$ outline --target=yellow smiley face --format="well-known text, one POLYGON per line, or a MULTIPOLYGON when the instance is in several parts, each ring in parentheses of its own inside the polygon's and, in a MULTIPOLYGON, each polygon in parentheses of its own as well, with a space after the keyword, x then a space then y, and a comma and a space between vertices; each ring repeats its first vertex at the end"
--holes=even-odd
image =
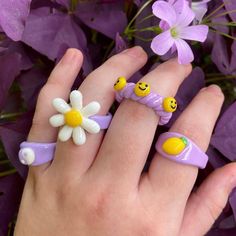
POLYGON ((172 97, 168 97, 164 99, 163 104, 163 109, 167 112, 172 112, 176 111, 177 107, 177 103, 175 99, 175 98, 172 97))
POLYGON ((147 96, 150 92, 150 85, 144 82, 139 82, 135 85, 134 92, 137 96, 142 97, 147 96))
POLYGON ((117 91, 121 90, 126 86, 127 82, 125 77, 119 77, 114 85, 114 89, 117 91))

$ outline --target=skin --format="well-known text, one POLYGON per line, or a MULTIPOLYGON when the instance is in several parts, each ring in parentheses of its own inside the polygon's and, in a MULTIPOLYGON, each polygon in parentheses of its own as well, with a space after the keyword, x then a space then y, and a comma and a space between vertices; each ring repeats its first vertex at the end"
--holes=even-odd
MULTIPOLYGON (((58 142, 53 162, 36 167, 30 167, 28 177, 25 186, 15 230, 15 236, 48 236, 55 235, 108 236, 112 235, 123 236, 157 236, 202 236, 208 231, 224 207, 232 189, 236 184, 236 164, 232 163, 216 170, 209 176, 197 190, 192 193, 191 192, 199 170, 195 167, 176 163, 155 154, 147 173, 141 174, 151 146, 158 123, 158 118, 152 109, 131 100, 125 100, 119 107, 106 134, 87 135, 88 139, 84 146, 76 146, 70 141, 64 143, 58 142)), ((50 102, 56 97, 67 99, 73 83, 80 69, 83 60, 81 52, 75 49, 69 49, 63 58, 52 72, 46 84, 40 92, 32 127, 28 137, 28 141, 41 142, 55 142, 57 135, 57 130, 49 125, 48 118, 56 112, 50 102)), ((100 67, 91 73, 79 88, 84 97, 84 104, 95 100, 101 104, 100 114, 106 114, 114 100, 114 93, 113 86, 117 78, 121 75, 128 78, 146 64, 147 56, 140 47, 135 47, 112 57, 100 67)), ((220 88, 214 85, 200 91, 170 129, 174 132, 178 132, 191 139, 204 151, 206 151, 215 123, 220 111, 224 98, 220 88)), ((191 71, 191 65, 179 65, 175 59, 162 64, 146 75, 140 80, 149 83, 153 91, 165 96, 174 96, 183 80, 191 71)))

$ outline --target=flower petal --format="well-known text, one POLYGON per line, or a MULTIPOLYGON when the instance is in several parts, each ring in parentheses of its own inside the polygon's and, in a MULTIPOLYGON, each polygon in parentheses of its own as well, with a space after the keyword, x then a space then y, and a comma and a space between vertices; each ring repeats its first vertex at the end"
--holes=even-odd
POLYGON ((99 112, 100 108, 101 107, 99 103, 94 101, 95 102, 92 102, 85 106, 81 111, 82 115, 87 118, 87 117, 97 114, 99 112))
POLYGON ((100 131, 100 127, 98 123, 92 120, 87 118, 83 118, 82 125, 81 123, 82 128, 84 128, 87 132, 91 133, 95 133, 94 134, 99 132, 100 131))
POLYGON ((178 56, 178 60, 180 64, 188 64, 194 60, 194 56, 192 51, 190 47, 184 40, 180 39, 176 39, 175 42, 176 48, 177 46, 178 56))
POLYGON ((73 140, 75 144, 80 145, 84 144, 86 141, 86 135, 84 130, 82 129, 84 128, 78 127, 77 127, 73 129, 73 135, 72 133, 73 140))
POLYGON ((185 27, 189 25, 193 20, 195 18, 195 14, 191 8, 189 7, 189 3, 187 2, 185 2, 183 6, 183 8, 181 14, 178 15, 176 23, 176 26, 185 27))
POLYGON ((73 90, 70 94, 70 101, 72 108, 75 108, 80 110, 81 108, 82 110, 82 106, 83 98, 81 92, 77 90, 73 90))
POLYGON ((61 113, 65 113, 69 111, 70 109, 71 111, 71 107, 62 99, 60 98, 56 98, 52 101, 54 102, 52 103, 54 108, 59 112, 61 113))
POLYGON ((151 48, 155 53, 159 55, 163 55, 166 54, 173 45, 174 44, 174 40, 171 35, 170 30, 169 30, 160 34, 153 39, 151 44, 151 48))
POLYGON ((196 2, 192 2, 192 10, 194 11, 196 20, 199 22, 201 22, 208 9, 207 4, 203 5, 194 5, 198 3, 196 2))
POLYGON ((169 25, 171 27, 175 24, 177 16, 176 17, 176 13, 173 7, 170 3, 163 1, 156 1, 152 6, 153 13, 154 15, 162 20, 166 21, 169 25))
POLYGON ((179 33, 180 38, 184 39, 197 41, 202 42, 204 42, 207 38, 207 37, 209 30, 208 26, 204 25, 198 25, 194 26, 191 26, 181 29, 179 33))
POLYGON ((64 142, 70 139, 70 138, 72 134, 73 128, 66 125, 64 126, 63 126, 61 130, 59 132, 58 137, 60 141, 64 142))
POLYGON ((49 122, 53 127, 59 127, 65 124, 64 117, 64 115, 60 114, 55 114, 57 115, 52 115, 54 116, 50 117, 49 122))

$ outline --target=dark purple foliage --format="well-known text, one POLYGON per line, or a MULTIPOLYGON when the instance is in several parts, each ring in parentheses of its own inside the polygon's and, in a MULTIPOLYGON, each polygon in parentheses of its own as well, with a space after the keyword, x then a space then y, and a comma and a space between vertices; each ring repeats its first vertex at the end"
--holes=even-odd
POLYGON ((7 95, 10 88, 17 75, 19 75, 20 71, 20 69, 21 55, 17 53, 10 53, 12 54, 8 54, 0 56, 0 72, 1 70, 0 79, 1 80, 0 87, 0 109, 2 109, 6 101, 7 95))
POLYGON ((4 31, 12 40, 17 41, 21 40, 24 29, 24 23, 26 19, 28 16, 30 10, 30 6, 31 0, 22 0, 18 1, 12 0, 0 0, 0 23, 1 27, 4 31))
POLYGON ((17 211, 19 207, 20 200, 23 188, 24 181, 20 178, 18 174, 14 174, 6 177, 0 178, 0 235, 2 236, 6 236, 8 231, 8 225, 16 216, 17 211))
POLYGON ((235 146, 236 142, 236 111, 236 103, 234 103, 223 115, 219 121, 217 125, 214 133, 211 140, 211 144, 227 158, 232 161, 236 161, 236 150, 235 146))
MULTIPOLYGON (((151 4, 143 10, 129 30, 135 30, 124 32, 128 23, 146 0, 98 0, 88 1, 66 0, 8 0, 0 0, 0 109, 2 113, 9 113, 22 112, 22 115, 13 120, 0 119, 0 137, 7 156, 22 178, 26 178, 27 168, 19 163, 17 155, 20 143, 25 140, 29 131, 38 94, 40 90, 45 83, 55 63, 59 61, 67 49, 73 47, 81 50, 84 55, 84 61, 82 69, 75 82, 74 88, 78 87, 83 79, 95 68, 103 63, 108 57, 124 50, 134 45, 141 45, 146 51, 150 59, 146 66, 132 76, 131 81, 136 82, 148 71, 169 58, 169 54, 160 58, 156 57, 150 48, 150 40, 158 33, 153 31, 143 31, 144 28, 158 26, 159 21, 155 16, 142 20, 152 13, 151 4)), ((209 4, 209 14, 224 2, 226 6, 213 16, 209 22, 216 24, 211 27, 219 33, 210 33, 207 41, 202 47, 199 43, 192 45, 196 58, 193 71, 181 86, 176 96, 179 106, 178 110, 174 115, 169 127, 182 112, 201 88, 205 86, 207 74, 217 74, 229 76, 236 75, 236 41, 219 35, 220 32, 236 36, 234 29, 222 24, 227 24, 232 21, 236 21, 236 13, 218 17, 215 15, 236 9, 236 0, 212 0, 209 4)), ((211 145, 207 152, 209 156, 209 169, 205 170, 207 176, 210 169, 215 169, 236 160, 235 144, 236 140, 236 101, 221 115, 211 140, 211 145)), ((23 181, 17 173, 0 179, 0 235, 6 235, 8 225, 16 216, 23 185, 23 181)), ((236 226, 233 213, 236 217, 236 189, 230 196, 227 212, 223 212, 207 236, 226 236, 236 235, 236 226)))

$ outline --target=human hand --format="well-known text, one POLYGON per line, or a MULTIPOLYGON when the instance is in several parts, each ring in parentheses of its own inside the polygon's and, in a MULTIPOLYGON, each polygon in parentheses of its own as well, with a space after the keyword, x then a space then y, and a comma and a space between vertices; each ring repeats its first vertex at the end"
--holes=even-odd
MULTIPOLYGON (((66 142, 57 141, 54 160, 50 163, 35 167, 30 167, 22 199, 15 230, 15 236, 43 236, 60 235, 103 236, 107 235, 118 236, 134 235, 167 236, 202 236, 207 232, 221 212, 227 201, 229 193, 236 184, 236 164, 230 164, 213 172, 193 194, 191 192, 199 170, 195 167, 176 163, 155 154, 147 173, 142 173, 154 136, 159 119, 152 109, 131 100, 125 100, 119 107, 106 134, 102 132, 95 135, 87 135, 87 142, 81 146, 77 146, 70 140, 66 142)), ((69 49, 65 55, 52 72, 48 81, 39 94, 37 106, 31 130, 28 137, 28 141, 35 142, 56 142, 58 129, 51 127, 48 121, 55 111, 51 104, 53 99, 57 97, 67 99, 74 81, 80 69, 82 62, 82 55, 77 49, 69 49)), ((128 78, 146 64, 147 56, 140 47, 135 47, 111 58, 88 76, 79 88, 84 97, 84 104, 97 100, 101 105, 100 114, 105 115, 114 101, 114 95, 113 84, 120 75, 128 78)), ((201 90, 171 128, 171 131, 181 133, 194 141, 203 151, 207 149, 213 128, 220 111, 223 101, 223 94, 217 86, 211 86, 201 90)), ((151 84, 152 90, 164 96, 174 96, 183 80, 191 72, 191 66, 179 65, 176 60, 171 60, 159 66, 141 79, 151 84)))

